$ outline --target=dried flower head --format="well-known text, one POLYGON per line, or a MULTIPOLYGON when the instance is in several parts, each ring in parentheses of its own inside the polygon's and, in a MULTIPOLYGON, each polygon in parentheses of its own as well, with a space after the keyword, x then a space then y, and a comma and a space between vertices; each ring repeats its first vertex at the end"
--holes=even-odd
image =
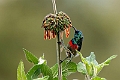
POLYGON ((61 11, 62 12, 60 12, 57 14, 53 14, 51 13, 46 16, 43 21, 42 26, 45 30, 44 33, 44 39, 48 39, 55 38, 57 33, 60 32, 65 31, 66 36, 68 39, 70 32, 70 27, 72 27, 72 23, 70 19, 67 14, 61 11))

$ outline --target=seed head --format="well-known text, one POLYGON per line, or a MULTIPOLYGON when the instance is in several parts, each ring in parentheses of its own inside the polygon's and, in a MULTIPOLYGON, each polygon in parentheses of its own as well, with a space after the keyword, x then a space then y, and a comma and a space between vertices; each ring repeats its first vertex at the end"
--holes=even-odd
POLYGON ((70 19, 67 14, 61 11, 59 12, 57 13, 59 14, 53 14, 51 13, 47 15, 44 19, 42 24, 42 28, 44 28, 44 37, 45 41, 47 39, 55 38, 57 33, 60 32, 65 31, 66 36, 68 39, 70 32, 70 27, 72 27, 72 23, 70 19))

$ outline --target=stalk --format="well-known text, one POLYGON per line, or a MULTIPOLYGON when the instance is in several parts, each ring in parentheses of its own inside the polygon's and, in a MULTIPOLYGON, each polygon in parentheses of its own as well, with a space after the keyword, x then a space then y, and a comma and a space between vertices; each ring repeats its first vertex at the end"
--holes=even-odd
MULTIPOLYGON (((58 24, 56 21, 56 25, 58 29, 58 32, 56 34, 57 38, 56 39, 56 44, 57 56, 58 70, 58 79, 61 80, 62 80, 62 66, 60 61, 61 59, 60 45, 60 34, 58 24)), ((53 8, 54 14, 57 14, 57 12, 55 0, 52 0, 53 8)))
POLYGON ((85 75, 85 80, 91 80, 89 76, 90 75, 85 75))
POLYGON ((58 76, 59 80, 62 80, 62 66, 60 61, 61 59, 60 46, 60 36, 58 31, 57 36, 57 41, 56 39, 57 43, 57 47, 56 45, 57 49, 56 48, 57 52, 57 57, 58 69, 58 76))

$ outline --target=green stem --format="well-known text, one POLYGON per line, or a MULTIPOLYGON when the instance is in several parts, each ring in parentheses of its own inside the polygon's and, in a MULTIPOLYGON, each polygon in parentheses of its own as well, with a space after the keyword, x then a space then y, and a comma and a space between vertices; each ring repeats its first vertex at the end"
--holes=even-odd
MULTIPOLYGON (((60 46, 60 33, 58 28, 57 37, 57 41, 56 39, 57 47, 56 45, 57 49, 57 57, 58 69, 58 76, 59 80, 62 80, 62 66, 60 61, 61 59, 60 46)), ((57 12, 55 0, 52 0, 53 8, 54 14, 57 14, 57 12)), ((56 25, 59 29, 57 21, 56 24, 56 25)))
POLYGON ((59 80, 62 80, 62 66, 60 61, 61 59, 60 46, 60 35, 58 34, 60 34, 58 30, 57 37, 57 57, 58 69, 58 74, 59 80))

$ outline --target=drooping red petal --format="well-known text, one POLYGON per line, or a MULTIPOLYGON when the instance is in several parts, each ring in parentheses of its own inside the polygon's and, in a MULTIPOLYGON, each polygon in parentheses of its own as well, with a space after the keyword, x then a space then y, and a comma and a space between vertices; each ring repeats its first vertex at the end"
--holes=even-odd
POLYGON ((48 39, 47 38, 47 32, 48 31, 44 30, 44 40, 48 39))
POLYGON ((65 29, 65 36, 67 32, 67 29, 65 29))
POLYGON ((70 28, 66 28, 65 30, 66 38, 68 38, 70 33, 69 30, 70 32, 70 28))
POLYGON ((50 39, 50 30, 47 30, 47 38, 50 39))
POLYGON ((51 37, 51 31, 49 29, 49 34, 48 38, 50 41, 51 37))
POLYGON ((67 32, 68 36, 66 37, 69 37, 70 33, 70 27, 68 27, 68 34, 67 32))
POLYGON ((53 30, 53 35, 52 35, 54 39, 56 36, 56 34, 53 30))

